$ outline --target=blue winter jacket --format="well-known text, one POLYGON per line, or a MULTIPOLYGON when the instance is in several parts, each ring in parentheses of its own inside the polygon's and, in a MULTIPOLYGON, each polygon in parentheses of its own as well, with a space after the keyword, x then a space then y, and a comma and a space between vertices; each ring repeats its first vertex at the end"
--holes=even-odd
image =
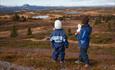
POLYGON ((50 36, 50 40, 52 45, 52 48, 67 47, 68 47, 68 44, 67 37, 63 29, 57 29, 53 31, 50 36))
POLYGON ((89 47, 90 35, 92 31, 92 29, 89 24, 84 24, 81 28, 80 33, 75 36, 78 41, 78 46, 84 48, 88 48, 89 47))

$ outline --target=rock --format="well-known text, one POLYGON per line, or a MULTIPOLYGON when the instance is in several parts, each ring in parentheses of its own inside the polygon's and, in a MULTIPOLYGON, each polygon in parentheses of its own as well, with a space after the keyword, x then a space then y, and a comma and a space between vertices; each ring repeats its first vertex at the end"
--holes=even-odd
POLYGON ((0 61, 0 70, 36 70, 32 67, 24 67, 19 65, 8 63, 10 62, 0 61))

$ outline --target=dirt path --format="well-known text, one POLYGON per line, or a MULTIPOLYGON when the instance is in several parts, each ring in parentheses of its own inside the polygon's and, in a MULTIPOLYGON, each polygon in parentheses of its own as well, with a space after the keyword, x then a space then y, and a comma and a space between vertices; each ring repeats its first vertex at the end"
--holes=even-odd
MULTIPOLYGON (((101 48, 105 47, 107 48, 114 47, 115 47, 115 43, 109 44, 98 44, 90 43, 90 46, 94 46, 103 47, 101 48)), ((44 41, 48 41, 49 37, 46 37, 40 40, 34 38, 26 39, 23 40, 30 40, 34 42, 35 40, 35 42, 44 41)), ((69 40, 69 43, 77 44, 79 42, 77 41, 69 40)))

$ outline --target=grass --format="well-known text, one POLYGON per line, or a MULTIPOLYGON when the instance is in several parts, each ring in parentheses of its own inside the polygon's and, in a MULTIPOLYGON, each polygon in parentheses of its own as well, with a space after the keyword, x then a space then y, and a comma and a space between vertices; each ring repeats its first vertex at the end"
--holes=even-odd
POLYGON ((33 35, 33 38, 40 39, 42 39, 46 37, 49 37, 52 31, 53 30, 47 30, 49 31, 38 33, 33 35))
MULTIPOLYGON (((67 49, 66 50, 66 57, 65 59, 66 63, 64 64, 57 63, 53 63, 51 57, 51 51, 50 42, 46 41, 38 41, 24 40, 20 38, 5 38, 3 42, 5 43, 0 43, 0 60, 2 61, 6 61, 17 64, 24 66, 33 67, 39 70, 59 70, 63 68, 70 70, 84 70, 83 64, 78 65, 73 62, 78 58, 79 50, 77 44, 70 44, 69 48, 67 49)), ((114 60, 115 58, 115 48, 107 47, 109 48, 104 47, 92 46, 89 49, 89 56, 91 64, 91 70, 114 70, 113 67, 115 64, 114 60)), ((92 37, 91 42, 93 43, 102 44, 107 43, 111 43, 114 41, 110 38, 114 38, 110 34, 96 33, 98 34, 93 34, 92 37)), ((32 38, 39 39, 43 39, 45 37, 50 35, 51 31, 50 29, 49 31, 48 31, 44 33, 39 33, 32 35, 32 38)), ((69 36, 68 39, 76 41, 75 37, 73 36, 69 36)))
MULTIPOLYGON (((58 70, 62 68, 70 69, 75 70, 77 70, 79 67, 79 65, 74 63, 75 59, 75 58, 70 57, 66 58, 66 63, 64 65, 57 63, 55 63, 51 62, 50 56, 47 56, 41 55, 41 57, 37 56, 32 56, 34 55, 28 56, 24 56, 23 54, 23 57, 20 57, 11 55, 10 57, 13 57, 11 58, 10 59, 11 62, 24 66, 28 66, 31 67, 32 65, 32 67, 41 69, 46 70, 44 69, 51 70, 58 70), (17 58, 16 60, 14 59, 17 58), (14 61, 11 61, 12 60, 14 61)), ((110 64, 110 62, 104 59, 103 60, 101 59, 97 60, 99 59, 94 59, 92 56, 92 61, 91 59, 92 65, 91 70, 110 70, 109 66, 112 65, 114 65, 114 63, 110 64)), ((81 65, 80 63, 80 68, 84 68, 82 63, 81 65)), ((5 60, 10 58, 8 58, 5 59, 4 57, 5 61, 9 61, 7 60, 5 60)), ((113 70, 112 68, 111 70, 113 70)))
POLYGON ((67 37, 69 38, 67 39, 71 40, 76 41, 75 35, 72 35, 67 37))
POLYGON ((107 44, 115 42, 113 41, 113 37, 112 34, 102 33, 95 33, 91 35, 91 41, 92 43, 103 44, 107 44))
MULTIPOLYGON (((63 65, 62 63, 62 65, 58 63, 53 63, 51 60, 51 54, 50 43, 48 42, 38 42, 26 41, 20 40, 22 41, 17 40, 13 39, 15 40, 12 40, 12 44, 10 39, 10 43, 6 45, 4 45, 5 47, 0 46, 2 47, 0 49, 4 51, 0 51, 0 60, 5 61, 6 61, 17 64, 24 66, 33 67, 39 70, 39 69, 48 70, 60 70, 61 68, 65 68, 71 70, 81 70, 77 68, 83 68, 84 68, 82 63, 79 65, 74 63, 74 62, 78 57, 77 53, 79 53, 79 49, 77 48, 77 44, 73 44, 75 45, 73 47, 71 43, 70 46, 70 48, 66 49, 66 56, 65 61, 67 62, 63 65), (72 54, 76 54, 77 55, 72 55, 72 54), (17 49, 18 48, 20 49, 17 49)), ((91 70, 114 70, 112 66, 111 68, 111 64, 113 66, 115 64, 114 59, 115 48, 105 48, 93 46, 92 45, 89 49, 89 53, 91 64, 91 70)), ((83 70, 85 69, 81 69, 83 70)))
MULTIPOLYGON (((15 22, 17 23, 16 26, 18 29, 24 29, 31 25, 32 28, 36 27, 47 26, 49 27, 46 27, 46 31, 48 28, 48 31, 34 34, 30 36, 22 36, 19 38, 18 39, 19 35, 17 38, 13 38, 1 39, 0 37, 0 61, 6 61, 17 64, 24 66, 33 67, 37 69, 38 70, 59 70, 63 68, 65 68, 69 70, 85 70, 81 68, 83 68, 83 64, 78 65, 73 62, 78 58, 79 50, 77 44, 70 44, 69 48, 67 49, 66 50, 66 56, 65 61, 67 62, 63 65, 64 64, 54 63, 51 60, 51 51, 50 42, 46 41, 45 42, 39 41, 23 40, 25 39, 32 38, 39 39, 43 39, 44 37, 48 37, 52 31, 50 27, 54 27, 53 26, 54 21, 52 20, 46 21, 48 20, 31 20, 31 19, 27 22, 15 22)), ((91 63, 91 70, 115 70, 114 68, 115 66, 115 48, 108 47, 104 47, 92 46, 89 49, 89 55, 91 63)), ((114 43, 114 39, 115 34, 111 33, 103 33, 100 31, 99 30, 105 31, 107 30, 107 26, 103 23, 104 24, 97 25, 94 27, 92 28, 97 29, 95 30, 100 32, 98 33, 92 34, 91 38, 91 42, 93 43, 100 44, 109 44, 114 43)), ((14 24, 14 21, 9 21, 5 20, 6 22, 3 22, 4 21, 4 20, 1 20, 3 23, 3 25, 1 27, 0 31, 5 31, 11 29, 12 24, 14 24), (6 26, 7 25, 9 26, 6 26)), ((76 40, 74 36, 74 30, 75 32, 76 28, 71 28, 70 33, 72 32, 72 36, 68 36, 68 39, 76 41, 76 40), (73 33, 72 31, 73 29, 73 33)), ((41 12, 37 12, 37 13, 44 14, 48 13, 50 12, 45 12, 45 13, 42 10, 41 12)), ((69 25, 74 22, 68 22, 70 23, 65 24, 63 25, 70 26, 69 25)), ((68 30, 69 26, 67 29, 65 29, 65 30, 68 35, 68 30)), ((78 24, 72 24, 72 26, 76 25, 78 24)), ((58 14, 58 13, 53 12, 53 13, 58 14)), ((111 27, 114 29, 114 26, 111 27)), ((80 23, 79 20, 78 23, 80 23)), ((59 14, 61 14, 60 12, 59 14)), ((75 23, 77 23, 76 21, 75 23)))
POLYGON ((35 42, 29 41, 27 42, 26 42, 22 44, 22 43, 17 46, 18 47, 23 47, 26 48, 24 47, 31 48, 50 48, 50 43, 46 41, 47 42, 35 42))
POLYGON ((3 47, 8 47, 6 48, 14 47, 17 48, 15 47, 20 48, 50 48, 50 42, 46 41, 45 42, 39 41, 34 41, 36 42, 29 40, 24 40, 16 38, 9 38, 11 39, 7 39, 3 41, 7 43, 0 43, 0 46, 3 47))

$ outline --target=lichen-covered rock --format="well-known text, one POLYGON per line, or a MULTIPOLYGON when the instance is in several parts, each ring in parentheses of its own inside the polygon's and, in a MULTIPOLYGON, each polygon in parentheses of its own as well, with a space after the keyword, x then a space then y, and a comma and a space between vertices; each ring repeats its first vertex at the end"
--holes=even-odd
POLYGON ((0 70, 36 70, 32 67, 24 67, 19 65, 8 63, 10 62, 0 61, 0 70))

